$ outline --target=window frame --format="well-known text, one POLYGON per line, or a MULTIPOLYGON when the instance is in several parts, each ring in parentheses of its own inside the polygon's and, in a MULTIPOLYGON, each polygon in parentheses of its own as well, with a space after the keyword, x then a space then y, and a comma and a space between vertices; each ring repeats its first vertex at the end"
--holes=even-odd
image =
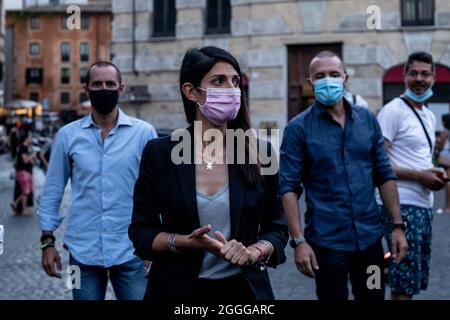
POLYGON ((168 37, 174 37, 176 32, 176 16, 177 18, 176 1, 174 0, 163 0, 159 2, 156 0, 154 0, 153 21, 153 38, 168 37), (164 25, 162 30, 157 30, 156 17, 161 17, 163 20, 163 25, 164 25), (173 1, 173 15, 174 13, 173 22, 173 30, 169 29, 172 27, 171 22, 171 14, 169 1, 173 1), (159 7, 162 3, 163 9, 163 13, 156 15, 157 11, 159 11, 159 7))
POLYGON ((206 28, 205 30, 205 34, 230 34, 231 32, 232 9, 231 0, 207 0, 205 14, 206 14, 205 19, 205 24, 206 28), (213 14, 209 11, 212 10, 210 7, 211 2, 215 2, 217 6, 217 11, 214 13, 218 19, 217 26, 210 26, 209 23, 210 14, 213 14), (224 20, 228 17, 224 17, 224 2, 227 2, 229 6, 229 18, 224 25, 224 20))
POLYGON ((61 91, 60 94, 60 100, 59 98, 60 104, 65 105, 71 104, 70 103, 70 92, 66 91, 61 91), (67 97, 67 102, 64 102, 63 99, 63 95, 66 95, 67 97))
POLYGON ((61 18, 60 25, 60 29, 64 31, 65 31, 69 30, 67 26, 67 18, 69 17, 63 16, 61 18))
POLYGON ((80 22, 80 26, 81 30, 89 30, 90 28, 90 17, 89 15, 85 15, 81 14, 80 22))
POLYGON ((420 19, 419 16, 419 1, 423 1, 421 0, 401 0, 400 3, 401 25, 403 27, 427 26, 435 26, 435 11, 436 9, 435 4, 435 0, 427 0, 429 1, 424 3, 428 4, 431 4, 431 9, 432 13, 431 18, 425 19, 420 19), (407 9, 405 8, 406 4, 411 1, 415 2, 414 3, 414 20, 406 20, 404 16, 405 16, 405 12, 403 12, 407 9))
POLYGON ((80 84, 85 84, 86 80, 87 73, 88 69, 88 67, 80 67, 79 70, 79 76, 80 84))
POLYGON ((67 41, 64 41, 60 43, 60 58, 61 62, 70 62, 71 58, 71 43, 67 41), (68 60, 66 60, 62 57, 64 57, 63 49, 63 45, 68 45, 68 60))
POLYGON ((34 42, 29 42, 28 51, 29 56, 32 57, 39 57, 41 54, 41 44, 40 42, 32 41, 34 42), (38 50, 37 53, 33 53, 32 51, 32 47, 35 46, 37 46, 38 50))
POLYGON ((26 75, 25 79, 26 85, 33 85, 31 84, 42 85, 43 83, 43 68, 37 67, 30 67, 25 69, 26 73, 26 75), (39 75, 38 76, 34 76, 32 75, 33 71, 39 71, 39 75))
POLYGON ((64 85, 69 84, 70 84, 71 78, 71 69, 68 67, 61 67, 60 70, 60 83, 64 85), (65 70, 66 72, 68 69, 68 74, 65 74, 65 70))
POLYGON ((41 29, 41 17, 37 15, 31 15, 29 19, 29 29, 33 31, 37 31, 41 29), (35 25, 33 22, 34 20, 36 23, 35 25))
POLYGON ((79 50, 79 58, 81 62, 89 62, 90 56, 90 43, 85 41, 81 42, 80 41, 79 50), (82 48, 83 46, 87 46, 87 60, 84 59, 82 58, 86 56, 82 53, 82 48))

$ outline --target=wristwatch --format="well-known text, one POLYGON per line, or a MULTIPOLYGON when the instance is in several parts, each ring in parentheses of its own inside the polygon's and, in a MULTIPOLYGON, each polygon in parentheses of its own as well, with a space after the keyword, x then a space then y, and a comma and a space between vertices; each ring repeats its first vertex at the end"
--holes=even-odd
POLYGON ((392 227, 393 231, 395 229, 401 229, 402 231, 406 231, 406 226, 405 222, 401 222, 403 223, 394 223, 392 227))
POLYGON ((305 236, 301 236, 301 237, 291 239, 289 243, 291 247, 295 249, 298 245, 306 241, 307 240, 303 237, 305 236))

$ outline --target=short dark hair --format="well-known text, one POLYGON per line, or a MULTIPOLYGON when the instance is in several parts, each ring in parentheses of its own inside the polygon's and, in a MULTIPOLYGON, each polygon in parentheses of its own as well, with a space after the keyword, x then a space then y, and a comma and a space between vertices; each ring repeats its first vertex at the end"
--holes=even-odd
POLYGON ((418 51, 420 52, 414 52, 409 55, 404 67, 404 73, 406 74, 409 70, 410 65, 414 62, 416 61, 425 63, 431 65, 433 74, 435 71, 435 65, 431 54, 428 53, 423 51, 418 51))
MULTIPOLYGON (((327 50, 323 50, 316 54, 311 60, 311 63, 314 59, 319 58, 330 58, 337 57, 341 62, 341 64, 344 70, 344 73, 346 73, 346 69, 342 60, 340 56, 337 54, 331 51, 327 50)), ((309 73, 311 76, 311 64, 310 62, 309 69, 309 73)))
POLYGON ((87 88, 89 86, 90 78, 90 73, 92 68, 95 67, 107 67, 112 66, 116 71, 117 75, 117 79, 120 86, 122 83, 122 78, 121 73, 117 66, 114 64, 110 62, 106 61, 97 61, 88 68, 85 78, 85 83, 87 88))

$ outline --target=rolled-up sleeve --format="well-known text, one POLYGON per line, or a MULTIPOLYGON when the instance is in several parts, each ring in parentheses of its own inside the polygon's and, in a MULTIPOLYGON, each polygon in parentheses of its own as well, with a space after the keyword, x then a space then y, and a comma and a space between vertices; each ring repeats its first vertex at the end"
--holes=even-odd
POLYGON ((292 122, 289 123, 284 132, 283 139, 280 151, 280 194, 282 195, 289 192, 295 192, 299 197, 303 190, 301 184, 303 175, 304 157, 303 147, 305 140, 304 135, 300 127, 297 123, 292 122))
POLYGON ((61 217, 59 213, 60 204, 64 195, 64 191, 70 175, 70 164, 65 136, 65 133, 62 128, 57 135, 54 143, 52 147, 50 159, 43 192, 40 200, 40 204, 37 215, 39 226, 41 230, 52 231, 56 230, 61 223, 64 217, 61 217))
POLYGON ((374 182, 377 187, 382 185, 387 181, 392 180, 396 180, 397 178, 392 168, 390 163, 389 158, 385 150, 384 144, 385 138, 382 133, 380 126, 376 118, 372 115, 373 127, 375 131, 374 136, 374 140, 371 152, 372 154, 373 164, 374 168, 373 172, 374 182))

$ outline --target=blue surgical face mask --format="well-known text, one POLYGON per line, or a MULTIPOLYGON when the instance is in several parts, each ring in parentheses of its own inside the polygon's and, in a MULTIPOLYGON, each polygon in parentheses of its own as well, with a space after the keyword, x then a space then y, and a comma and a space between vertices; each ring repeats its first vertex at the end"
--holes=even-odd
POLYGON ((433 96, 433 92, 431 86, 430 88, 420 95, 417 95, 408 88, 406 90, 405 95, 414 101, 419 103, 423 103, 424 102, 433 96))
POLYGON ((334 106, 337 102, 341 100, 344 94, 344 80, 341 78, 326 77, 315 81, 314 84, 314 91, 316 99, 322 104, 326 106, 334 106))

